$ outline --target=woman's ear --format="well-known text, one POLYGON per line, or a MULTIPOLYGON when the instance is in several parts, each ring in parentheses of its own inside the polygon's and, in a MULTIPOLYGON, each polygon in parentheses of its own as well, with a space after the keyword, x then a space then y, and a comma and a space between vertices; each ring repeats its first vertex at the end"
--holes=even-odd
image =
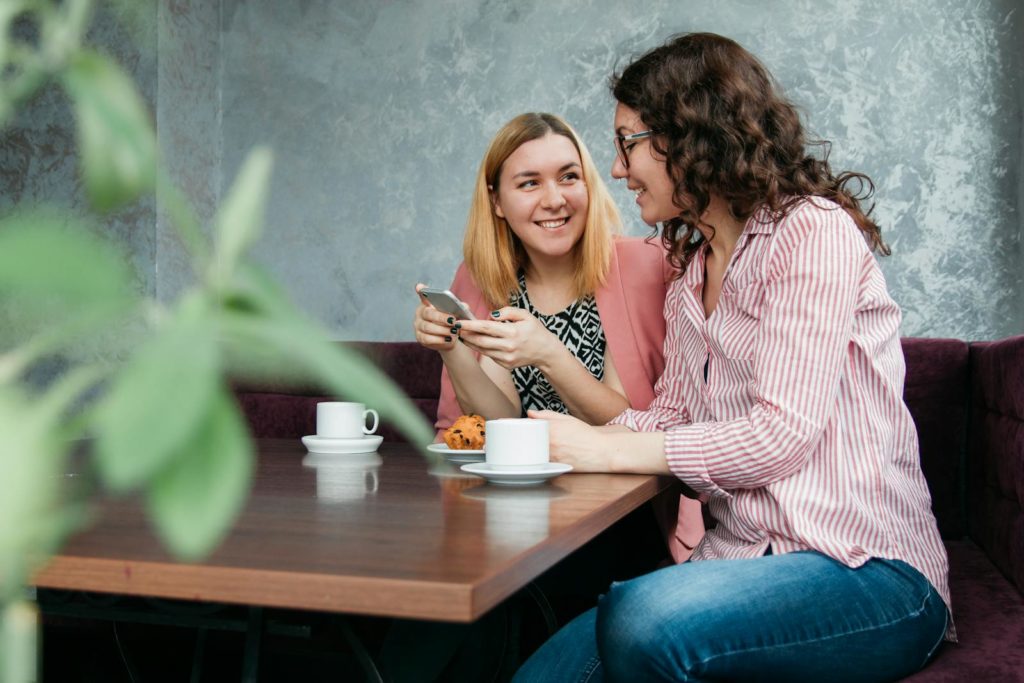
POLYGON ((489 195, 493 210, 498 217, 504 219, 505 217, 500 205, 497 193, 492 185, 488 185, 489 195))

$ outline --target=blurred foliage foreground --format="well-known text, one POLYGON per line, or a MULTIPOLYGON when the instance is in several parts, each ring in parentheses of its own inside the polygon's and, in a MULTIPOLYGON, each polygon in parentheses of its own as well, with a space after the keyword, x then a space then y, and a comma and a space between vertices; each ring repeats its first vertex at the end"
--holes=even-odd
POLYGON ((94 8, 92 0, 0 0, 0 134, 7 134, 17 108, 44 87, 56 83, 68 96, 75 112, 82 184, 95 216, 89 219, 58 208, 15 210, 0 220, 0 601, 4 620, 0 629, 0 681, 34 680, 36 618, 25 589, 33 574, 84 519, 90 495, 141 492, 154 530, 177 558, 194 561, 213 550, 246 501, 253 467, 253 445, 226 378, 242 375, 282 378, 286 367, 295 379, 314 378, 338 395, 374 406, 413 442, 429 443, 434 433, 405 395, 369 361, 328 341, 326 332, 301 316, 269 278, 246 259, 246 249, 258 238, 273 159, 266 148, 252 151, 226 195, 212 226, 201 226, 190 203, 176 189, 161 166, 150 116, 132 81, 114 60, 82 44, 94 8), (173 302, 159 302, 138 294, 138 279, 121 248, 102 239, 102 215, 156 192, 157 204, 186 246, 196 283, 173 302), (73 492, 63 484, 72 451, 85 451, 87 480, 95 484, 73 492), (58 366, 55 380, 40 382, 34 368, 58 366), (89 439, 84 450, 75 441, 89 439))

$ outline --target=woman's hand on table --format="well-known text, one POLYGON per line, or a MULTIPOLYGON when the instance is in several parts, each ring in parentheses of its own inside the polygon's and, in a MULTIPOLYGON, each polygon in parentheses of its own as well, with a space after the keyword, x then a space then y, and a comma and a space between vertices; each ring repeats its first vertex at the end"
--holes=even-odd
MULTIPOLYGON (((455 347, 457 332, 453 332, 458 321, 453 317, 436 309, 420 296, 420 303, 415 312, 413 326, 416 339, 422 346, 437 351, 450 351, 455 347)), ((417 283, 416 288, 417 294, 425 285, 417 283)))
POLYGON ((622 425, 591 426, 580 420, 571 416, 551 411, 530 411, 527 416, 549 421, 549 447, 552 461, 571 464, 576 472, 614 472, 665 475, 670 473, 664 454, 664 432, 635 432, 622 425))
POLYGON ((569 415, 552 411, 531 411, 527 415, 532 418, 547 420, 549 424, 549 447, 551 460, 572 465, 576 472, 612 472, 610 459, 603 449, 604 428, 595 427, 569 415))
POLYGON ((495 312, 489 320, 463 321, 459 335, 470 348, 490 358, 499 365, 507 369, 530 365, 536 366, 543 371, 548 361, 554 358, 564 347, 560 341, 526 310, 512 307, 505 307, 495 312))

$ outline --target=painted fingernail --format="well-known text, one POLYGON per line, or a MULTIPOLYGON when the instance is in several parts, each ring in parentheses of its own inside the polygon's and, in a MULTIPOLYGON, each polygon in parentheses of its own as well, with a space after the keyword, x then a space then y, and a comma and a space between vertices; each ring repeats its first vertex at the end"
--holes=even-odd
POLYGON ((445 336, 444 338, 445 342, 450 342, 452 341, 452 337, 448 336, 445 336))
POLYGON ((446 322, 450 325, 454 323, 454 318, 452 317, 448 317, 446 322))
POLYGON ((458 333, 458 328, 456 327, 452 327, 451 330, 451 332, 453 335, 458 333))
POLYGON ((500 311, 496 310, 491 312, 491 316, 496 318, 500 316, 500 311))

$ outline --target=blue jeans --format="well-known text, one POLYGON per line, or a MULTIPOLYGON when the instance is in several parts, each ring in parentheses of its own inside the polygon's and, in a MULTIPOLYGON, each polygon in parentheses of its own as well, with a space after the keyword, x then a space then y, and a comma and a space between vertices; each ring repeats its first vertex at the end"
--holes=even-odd
POLYGON ((922 667, 942 641, 947 624, 947 608, 938 594, 921 573, 902 561, 874 559, 854 570, 818 552, 797 552, 742 560, 707 560, 672 566, 626 582, 613 584, 596 608, 584 613, 560 630, 535 653, 514 676, 515 683, 538 681, 745 681, 752 680, 809 681, 885 681, 906 676, 922 667))

